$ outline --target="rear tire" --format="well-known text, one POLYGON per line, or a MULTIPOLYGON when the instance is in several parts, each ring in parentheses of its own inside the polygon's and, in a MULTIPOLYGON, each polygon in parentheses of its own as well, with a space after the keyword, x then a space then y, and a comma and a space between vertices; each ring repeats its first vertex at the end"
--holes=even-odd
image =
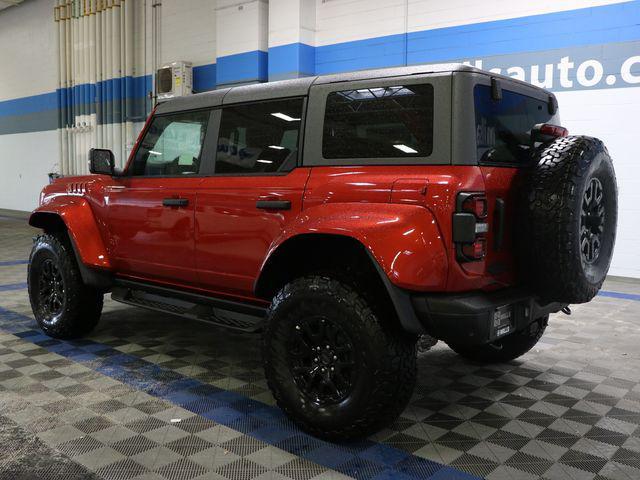
POLYGON ((548 316, 544 316, 534 322, 524 329, 507 336, 496 342, 478 346, 459 346, 452 343, 449 344, 450 348, 460 355, 467 359, 482 363, 504 363, 515 359, 523 355, 532 349, 538 342, 545 330, 548 322, 548 316))
POLYGON ((36 321, 45 334, 55 338, 68 339, 82 336, 93 330, 99 320, 103 305, 103 294, 97 290, 83 284, 81 276, 71 244, 65 234, 44 234, 36 238, 30 257, 27 281, 31 306, 36 321))
POLYGON ((412 394, 416 377, 416 338, 401 331, 394 323, 380 317, 355 289, 341 282, 323 275, 315 275, 297 279, 288 284, 276 295, 268 312, 263 344, 263 354, 266 377, 270 388, 280 408, 304 430, 316 436, 332 440, 345 440, 363 437, 373 433, 392 422, 405 408, 412 394))

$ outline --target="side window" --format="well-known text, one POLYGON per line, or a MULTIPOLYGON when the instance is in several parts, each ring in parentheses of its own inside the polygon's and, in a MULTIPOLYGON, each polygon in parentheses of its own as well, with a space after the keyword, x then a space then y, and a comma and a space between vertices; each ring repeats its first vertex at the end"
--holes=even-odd
POLYGON ((394 86, 341 91, 331 93, 327 96, 324 124, 322 146, 323 157, 329 159, 421 157, 430 156, 433 148, 433 111, 434 103, 433 86, 428 83, 418 85, 394 86))
POLYGON ((303 98, 273 101, 225 107, 223 109, 216 156, 215 173, 265 173, 290 171, 296 166, 298 154, 298 140, 303 108, 303 98))
POLYGON ((198 174, 199 170, 201 153, 205 134, 210 114, 209 110, 158 116, 154 118, 137 151, 131 167, 131 175, 138 176, 173 175, 177 176, 198 174))
POLYGON ((476 85, 474 89, 474 95, 476 126, 477 158, 480 163, 503 164, 509 165, 529 163, 530 157, 530 131, 537 123, 554 123, 553 116, 549 114, 547 102, 504 89, 502 98, 499 102, 492 99, 490 86, 476 85))

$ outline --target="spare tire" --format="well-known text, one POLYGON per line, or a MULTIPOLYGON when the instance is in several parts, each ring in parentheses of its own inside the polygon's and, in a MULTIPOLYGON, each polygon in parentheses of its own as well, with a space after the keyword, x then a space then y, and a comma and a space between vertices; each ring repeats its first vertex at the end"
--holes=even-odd
POLYGON ((589 301, 599 292, 609 268, 615 241, 617 218, 617 185, 612 161, 604 144, 598 139, 582 136, 570 136, 557 139, 541 147, 536 154, 536 159, 527 187, 524 240, 527 269, 526 273, 535 290, 543 300, 567 303, 584 303, 589 301))

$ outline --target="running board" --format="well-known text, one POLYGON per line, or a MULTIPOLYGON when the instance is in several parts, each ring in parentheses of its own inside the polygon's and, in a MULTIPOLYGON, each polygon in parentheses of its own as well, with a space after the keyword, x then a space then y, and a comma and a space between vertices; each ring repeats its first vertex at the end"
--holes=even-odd
POLYGON ((258 306, 216 298, 155 285, 120 279, 116 279, 112 291, 111 298, 119 302, 152 310, 159 311, 195 320, 203 321, 227 328, 248 332, 256 332, 260 330, 266 314, 266 309, 258 306))

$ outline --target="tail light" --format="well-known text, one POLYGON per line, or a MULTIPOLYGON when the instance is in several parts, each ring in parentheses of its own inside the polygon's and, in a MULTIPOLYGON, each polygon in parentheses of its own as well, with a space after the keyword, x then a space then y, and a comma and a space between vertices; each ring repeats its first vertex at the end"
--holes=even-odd
POLYGON ((560 126, 549 124, 537 124, 532 128, 531 133, 531 139, 532 143, 549 141, 555 138, 565 137, 569 134, 568 129, 560 126))
POLYGON ((471 194, 465 196, 464 200, 462 200, 461 209, 463 212, 472 213, 479 219, 483 219, 487 217, 487 200, 485 194, 471 194))
POLYGON ((560 126, 548 124, 542 124, 540 128, 540 134, 547 135, 555 137, 564 137, 568 136, 568 129, 560 126))
POLYGON ((488 204, 485 192, 460 192, 457 197, 456 204, 456 211, 453 216, 453 240, 456 246, 457 259, 461 262, 478 261, 485 257, 487 250, 487 240, 488 224, 486 220, 488 213, 488 204))

